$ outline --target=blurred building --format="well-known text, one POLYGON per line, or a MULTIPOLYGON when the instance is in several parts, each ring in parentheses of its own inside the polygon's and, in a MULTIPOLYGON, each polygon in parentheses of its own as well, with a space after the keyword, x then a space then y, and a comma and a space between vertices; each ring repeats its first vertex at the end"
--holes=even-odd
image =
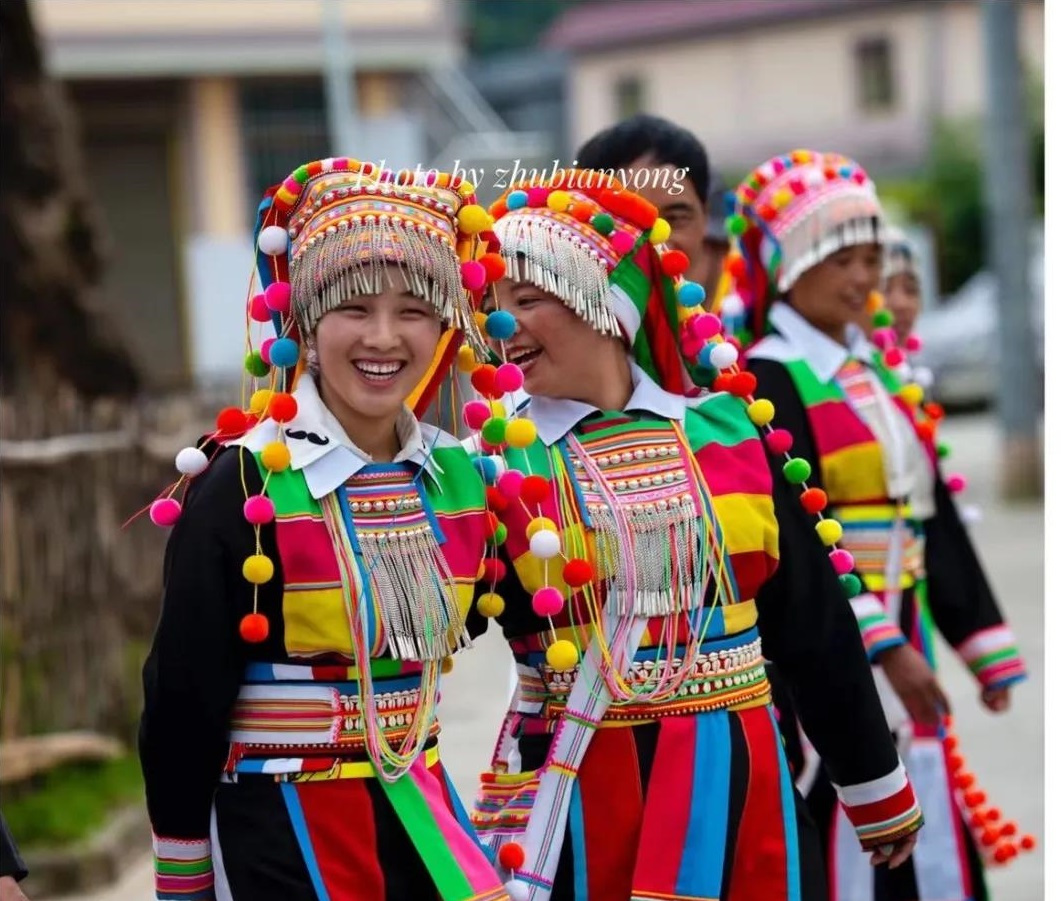
MULTIPOLYGON (((572 9, 555 21, 543 40, 546 49, 568 52, 568 127, 573 147, 619 119, 643 110, 689 126, 707 145, 714 163, 729 173, 743 173, 763 159, 797 146, 828 148, 850 154, 875 172, 894 172, 914 168, 925 159, 935 121, 976 116, 983 112, 986 92, 979 0, 627 0, 586 4, 572 9)), ((1021 36, 1027 65, 1042 75, 1044 54, 1044 0, 1011 0, 1021 4, 1021 36)))
POLYGON ((325 88, 324 28, 342 28, 347 68, 354 73, 359 141, 345 153, 395 166, 477 167, 489 172, 515 158, 541 156, 541 140, 509 129, 462 73, 461 15, 455 0, 223 0, 31 0, 50 71, 64 82, 79 124, 89 173, 112 239, 107 296, 154 388, 230 379, 242 359, 243 304, 252 265, 251 231, 256 203, 263 191, 305 161, 331 155, 325 88))

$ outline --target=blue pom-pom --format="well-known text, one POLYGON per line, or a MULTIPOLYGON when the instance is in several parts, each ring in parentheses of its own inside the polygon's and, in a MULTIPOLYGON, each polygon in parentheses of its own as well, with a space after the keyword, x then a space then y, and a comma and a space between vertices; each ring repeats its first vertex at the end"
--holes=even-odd
POLYGON ((709 369, 714 369, 713 365, 711 361, 711 350, 713 345, 709 342, 705 342, 704 346, 698 351, 697 360, 700 366, 709 369))
POLYGON ((705 290, 699 283, 693 282, 684 282, 678 290, 677 297, 679 303, 686 307, 694 307, 702 303, 706 296, 705 290))
POLYGON ((848 165, 844 165, 839 168, 838 172, 841 177, 846 178, 850 178, 853 171, 852 167, 848 165))
POLYGON ((526 192, 522 190, 515 190, 510 193, 506 199, 506 205, 509 210, 515 210, 526 206, 528 202, 528 196, 526 192))
POLYGON ((281 368, 290 368, 297 364, 299 357, 299 349, 297 344, 292 338, 279 338, 273 342, 269 350, 269 361, 275 366, 281 368))
POLYGON ((726 191, 724 195, 724 203, 726 216, 732 215, 736 212, 737 206, 737 202, 736 193, 733 191, 726 191))
POLYGON ((512 313, 504 310, 495 310, 487 316, 485 327, 488 337, 500 341, 507 341, 516 333, 517 322, 512 313))
POLYGON ((498 473, 498 468, 496 463, 491 457, 485 456, 479 456, 473 459, 473 465, 479 473, 485 483, 491 484, 497 479, 498 473))

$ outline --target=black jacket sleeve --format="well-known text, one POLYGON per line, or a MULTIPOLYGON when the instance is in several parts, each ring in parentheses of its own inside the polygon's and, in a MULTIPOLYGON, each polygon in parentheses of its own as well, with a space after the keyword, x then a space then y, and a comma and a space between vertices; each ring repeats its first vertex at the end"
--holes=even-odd
POLYGON ((19 852, 16 844, 10 832, 6 821, 0 812, 0 877, 4 876, 11 877, 18 881, 23 880, 28 874, 26 866, 19 852))

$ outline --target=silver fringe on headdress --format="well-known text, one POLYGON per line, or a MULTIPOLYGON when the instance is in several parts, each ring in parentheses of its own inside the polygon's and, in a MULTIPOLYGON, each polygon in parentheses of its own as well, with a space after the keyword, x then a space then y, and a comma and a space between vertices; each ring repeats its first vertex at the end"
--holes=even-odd
POLYGON ((884 246, 884 255, 882 271, 882 287, 886 285, 888 280, 896 275, 909 274, 919 278, 918 261, 917 256, 909 239, 904 232, 893 226, 886 228, 882 239, 884 246))

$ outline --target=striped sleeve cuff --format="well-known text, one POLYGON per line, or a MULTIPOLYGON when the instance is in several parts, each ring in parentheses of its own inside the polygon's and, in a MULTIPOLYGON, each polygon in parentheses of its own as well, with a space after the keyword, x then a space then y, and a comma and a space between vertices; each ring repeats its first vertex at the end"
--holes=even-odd
POLYGON ((851 605, 857 619, 865 650, 870 661, 874 662, 882 651, 903 644, 906 640, 900 628, 888 616, 881 602, 873 593, 863 593, 851 599, 851 605))
POLYGON ((214 884, 211 857, 210 839, 172 839, 153 835, 153 846, 155 861, 155 888, 157 901, 215 901, 214 884))
POLYGON ((1027 679, 1025 664, 1019 653, 1012 630, 1004 623, 975 633, 964 641, 956 650, 972 673, 984 688, 999 689, 1027 679))
POLYGON ((868 782, 849 786, 835 786, 837 793, 846 815, 853 826, 863 849, 868 850, 884 845, 893 843, 919 830, 923 824, 923 816, 919 803, 901 762, 890 774, 868 782))

